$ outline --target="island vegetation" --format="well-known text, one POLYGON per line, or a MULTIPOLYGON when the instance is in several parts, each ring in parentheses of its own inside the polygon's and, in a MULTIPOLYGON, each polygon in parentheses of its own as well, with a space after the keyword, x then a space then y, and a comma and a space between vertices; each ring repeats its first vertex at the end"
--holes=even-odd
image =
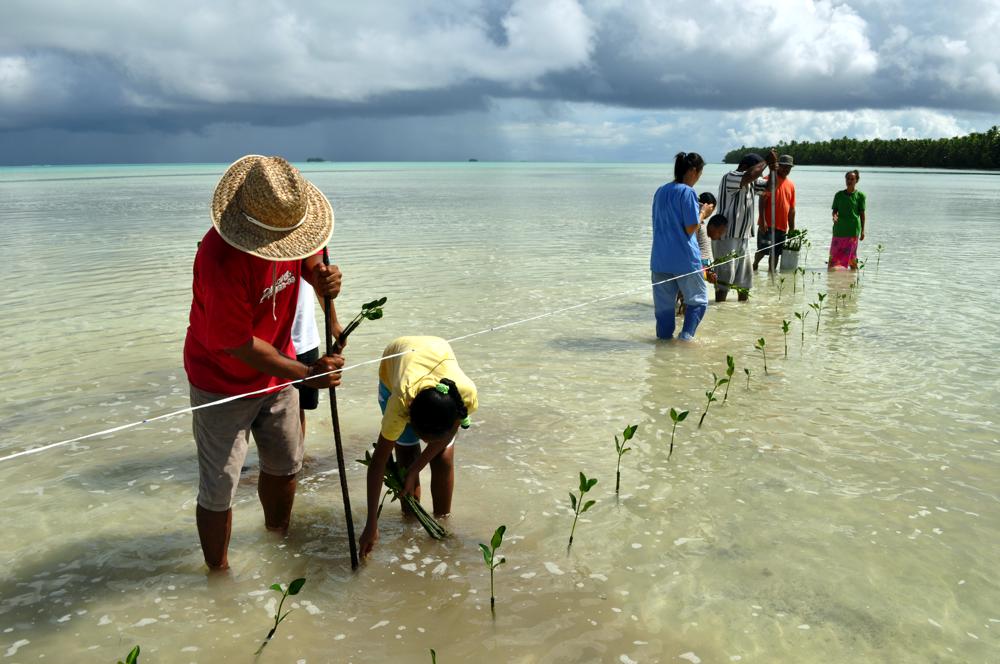
MULTIPOLYGON (((973 133, 958 137, 934 139, 877 139, 863 140, 844 137, 820 142, 797 141, 783 142, 774 147, 780 153, 788 153, 794 157, 796 165, 833 165, 978 169, 1000 169, 1000 127, 994 126, 983 133, 973 133)), ((766 153, 771 147, 754 147, 742 146, 727 153, 724 158, 725 163, 738 163, 742 155, 748 152, 766 153)))

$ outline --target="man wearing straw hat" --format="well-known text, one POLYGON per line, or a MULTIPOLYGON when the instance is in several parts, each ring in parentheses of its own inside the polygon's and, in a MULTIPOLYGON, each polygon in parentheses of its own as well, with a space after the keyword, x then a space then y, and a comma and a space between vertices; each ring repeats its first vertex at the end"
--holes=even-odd
MULTIPOLYGON (((344 366, 341 355, 325 356, 308 366, 296 360, 291 339, 300 276, 312 284, 319 295, 334 298, 340 293, 341 274, 337 266, 324 266, 320 253, 333 233, 333 211, 324 195, 283 158, 247 155, 230 166, 217 185, 211 207, 213 225, 199 245, 193 268, 193 298, 184 350, 184 364, 188 376, 199 467, 199 485, 196 521, 204 559, 211 569, 228 569, 228 547, 232 526, 232 504, 252 432, 261 465, 257 490, 268 530, 287 533, 303 451, 297 391, 286 383, 305 379, 306 384, 320 389, 340 384, 340 372, 327 374, 344 366)), ((335 312, 330 310, 334 335, 339 331, 335 312)))

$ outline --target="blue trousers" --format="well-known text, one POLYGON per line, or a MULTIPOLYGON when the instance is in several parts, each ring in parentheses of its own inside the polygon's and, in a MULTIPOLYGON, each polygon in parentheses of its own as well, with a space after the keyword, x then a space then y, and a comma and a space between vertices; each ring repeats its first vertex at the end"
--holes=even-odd
POLYGON ((701 273, 692 274, 679 277, 669 273, 652 272, 654 309, 656 321, 656 334, 659 339, 667 340, 672 339, 676 327, 675 312, 677 293, 680 292, 684 295, 685 313, 682 330, 678 338, 682 340, 690 340, 694 338, 696 330, 707 309, 708 299, 707 283, 701 273))

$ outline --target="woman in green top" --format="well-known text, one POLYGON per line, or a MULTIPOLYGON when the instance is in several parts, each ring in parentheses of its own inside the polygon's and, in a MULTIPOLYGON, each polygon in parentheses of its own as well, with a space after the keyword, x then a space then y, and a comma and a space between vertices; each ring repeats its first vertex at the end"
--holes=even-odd
POLYGON ((857 255, 858 243, 865 239, 865 220, 866 199, 865 194, 855 188, 861 176, 858 170, 850 170, 845 175, 846 188, 836 193, 832 203, 833 235, 830 248, 829 271, 839 266, 857 269, 857 255))

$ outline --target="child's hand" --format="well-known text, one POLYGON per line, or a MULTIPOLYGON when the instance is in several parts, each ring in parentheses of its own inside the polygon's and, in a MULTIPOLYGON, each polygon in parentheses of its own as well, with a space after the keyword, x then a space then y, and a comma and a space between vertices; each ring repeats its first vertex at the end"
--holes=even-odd
POLYGON ((419 478, 419 473, 414 472, 408 471, 404 482, 402 494, 405 496, 408 495, 414 495, 419 478))
POLYGON ((359 539, 359 552, 361 557, 364 558, 370 554, 379 538, 379 533, 377 523, 375 524, 367 524, 362 533, 359 539))

